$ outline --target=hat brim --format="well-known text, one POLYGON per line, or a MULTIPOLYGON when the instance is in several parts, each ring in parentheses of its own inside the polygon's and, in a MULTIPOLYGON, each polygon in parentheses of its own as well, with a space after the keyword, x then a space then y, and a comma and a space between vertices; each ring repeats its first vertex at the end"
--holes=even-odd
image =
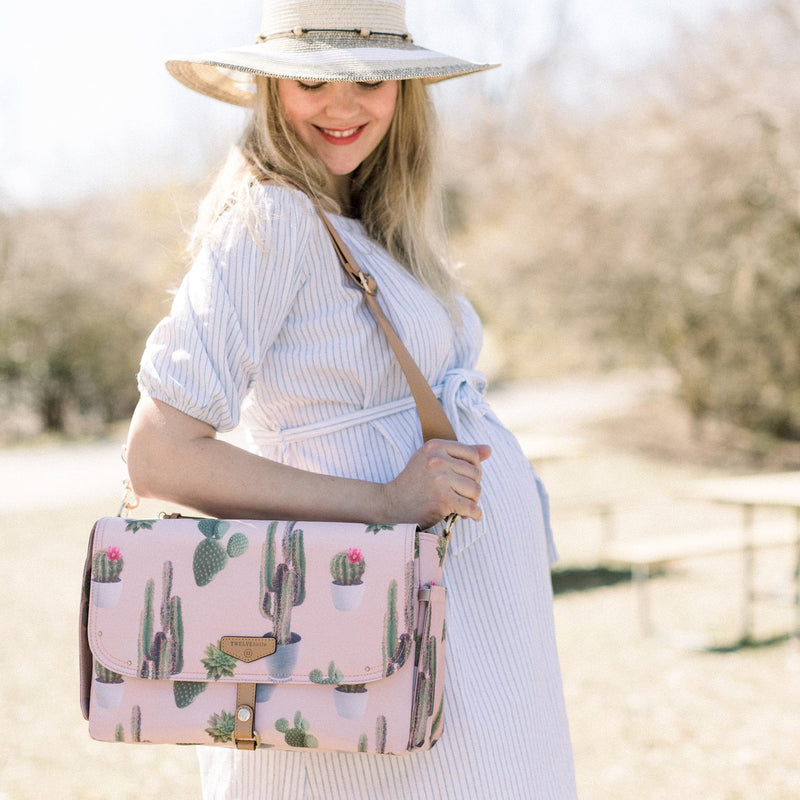
POLYGON ((280 37, 255 44, 170 60, 166 64, 168 70, 178 80, 189 88, 225 102, 252 108, 254 93, 253 75, 261 75, 295 80, 318 81, 372 81, 418 79, 426 83, 432 83, 493 68, 500 65, 474 63, 420 47, 395 36, 379 36, 361 37, 356 34, 338 33, 321 37, 280 37))

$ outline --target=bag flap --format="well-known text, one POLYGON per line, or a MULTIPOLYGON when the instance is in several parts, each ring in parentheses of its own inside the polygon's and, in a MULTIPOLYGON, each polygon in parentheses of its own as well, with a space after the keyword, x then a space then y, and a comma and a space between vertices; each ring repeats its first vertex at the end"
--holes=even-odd
POLYGON ((410 652, 417 613, 415 546, 418 538, 415 525, 384 526, 344 523, 190 519, 133 520, 108 517, 97 522, 93 535, 87 633, 98 681, 117 682, 124 677, 186 681, 322 683, 340 685, 369 683, 392 673, 404 665, 410 652))

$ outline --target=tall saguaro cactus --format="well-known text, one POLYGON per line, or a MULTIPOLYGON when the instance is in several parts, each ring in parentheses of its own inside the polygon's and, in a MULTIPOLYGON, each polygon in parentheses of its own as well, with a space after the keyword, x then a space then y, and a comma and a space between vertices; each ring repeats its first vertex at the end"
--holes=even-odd
POLYGON ((276 565, 276 536, 277 522, 271 522, 268 528, 267 538, 262 551, 262 560, 260 576, 261 599, 260 610, 263 616, 273 621, 273 631, 278 645, 285 645, 291 642, 291 619, 293 607, 302 604, 305 598, 305 582, 306 568, 303 538, 303 531, 294 527, 294 522, 287 523, 281 542, 283 561, 276 565))
POLYGON ((417 656, 418 660, 416 678, 415 692, 410 735, 410 748, 423 746, 427 732, 428 721, 434 715, 434 707, 437 677, 437 640, 431 633, 431 614, 429 608, 424 620, 423 629, 418 644, 417 656))
MULTIPOLYGON (((412 639, 410 629, 400 635, 398 629, 397 594, 397 581, 391 580, 387 592, 387 610, 384 616, 383 661, 384 676, 389 676, 404 665, 410 653, 412 639)), ((405 621, 408 625, 408 616, 405 621)))
POLYGON ((149 579, 145 588, 144 605, 140 619, 140 632, 138 644, 139 664, 139 674, 141 678, 165 679, 183 670, 183 645, 184 635, 181 602, 181 598, 172 594, 173 566, 171 561, 164 561, 162 575, 162 594, 159 617, 162 629, 154 633, 154 605, 155 583, 153 579, 149 579))

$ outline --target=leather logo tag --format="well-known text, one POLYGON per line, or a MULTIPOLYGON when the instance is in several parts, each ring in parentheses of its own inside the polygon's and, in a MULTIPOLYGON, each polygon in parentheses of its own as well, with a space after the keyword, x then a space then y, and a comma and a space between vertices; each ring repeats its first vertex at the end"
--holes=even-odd
POLYGON ((250 663, 275 653, 277 645, 275 636, 259 637, 237 636, 225 636, 221 638, 219 648, 225 653, 243 662, 250 663))

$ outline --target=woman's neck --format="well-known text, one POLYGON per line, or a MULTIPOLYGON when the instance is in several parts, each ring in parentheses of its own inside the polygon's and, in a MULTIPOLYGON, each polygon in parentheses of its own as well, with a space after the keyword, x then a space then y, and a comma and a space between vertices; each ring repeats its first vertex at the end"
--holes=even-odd
POLYGON ((350 209, 351 197, 351 179, 349 175, 333 175, 333 186, 336 200, 339 202, 343 214, 347 215, 350 209))

